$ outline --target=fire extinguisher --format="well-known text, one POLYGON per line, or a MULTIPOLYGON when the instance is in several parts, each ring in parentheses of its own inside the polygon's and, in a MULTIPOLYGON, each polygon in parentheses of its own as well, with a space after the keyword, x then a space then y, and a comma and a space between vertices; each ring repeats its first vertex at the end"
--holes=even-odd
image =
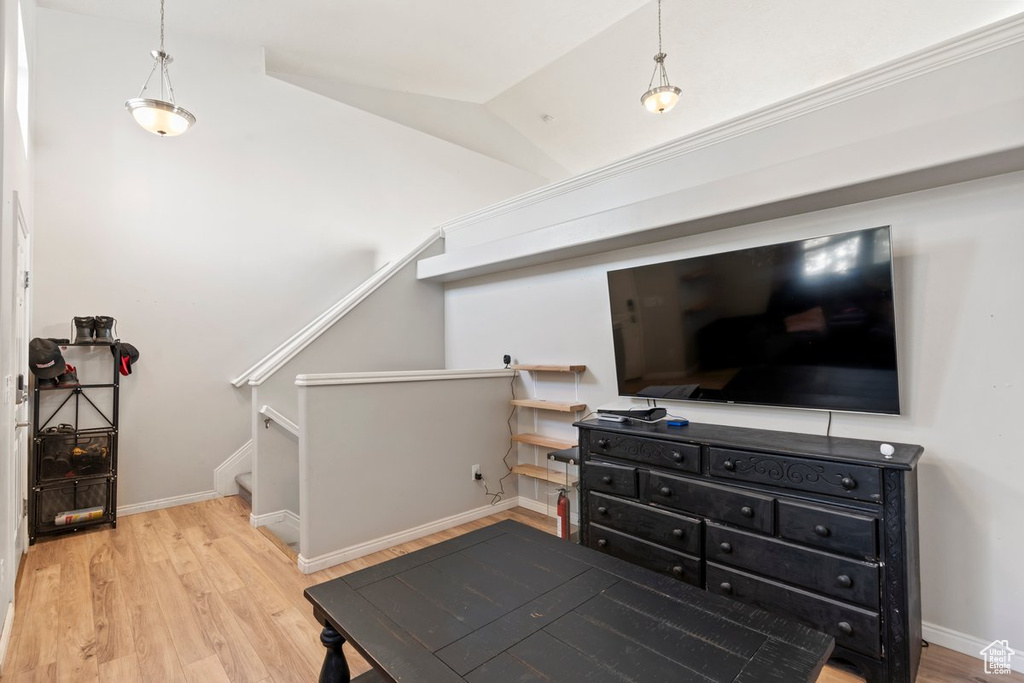
POLYGON ((558 537, 567 540, 570 538, 570 501, 565 489, 559 489, 556 508, 558 531, 558 537))

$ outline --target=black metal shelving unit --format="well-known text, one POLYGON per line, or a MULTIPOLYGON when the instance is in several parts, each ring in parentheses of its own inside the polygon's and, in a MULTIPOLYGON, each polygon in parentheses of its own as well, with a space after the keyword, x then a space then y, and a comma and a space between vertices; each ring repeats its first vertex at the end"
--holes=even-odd
POLYGON ((61 386, 35 381, 33 420, 33 455, 29 463, 29 543, 34 544, 38 537, 76 532, 88 528, 108 524, 116 528, 119 385, 118 359, 120 355, 120 340, 109 343, 89 343, 61 344, 62 347, 97 347, 111 350, 112 380, 108 383, 82 383, 71 386, 61 386), (56 524, 58 513, 101 506, 104 510, 101 517, 71 524, 56 524), (41 412, 41 396, 52 392, 65 392, 65 398, 44 416, 41 412), (103 421, 99 427, 80 427, 83 410, 94 412, 103 421), (73 422, 65 426, 56 425, 57 418, 70 402, 73 406, 73 422), (105 389, 110 389, 110 401, 100 401, 102 408, 90 395, 105 389))

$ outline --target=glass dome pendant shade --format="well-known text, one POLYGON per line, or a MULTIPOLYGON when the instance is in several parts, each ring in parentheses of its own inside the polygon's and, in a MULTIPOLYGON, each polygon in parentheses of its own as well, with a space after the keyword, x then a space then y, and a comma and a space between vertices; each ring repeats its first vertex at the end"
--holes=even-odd
POLYGON ((125 107, 132 115, 134 119, 143 129, 160 136, 178 136, 187 131, 196 121, 195 116, 184 108, 176 105, 167 66, 174 60, 163 48, 164 25, 163 0, 161 0, 161 49, 150 51, 154 59, 154 64, 138 96, 125 102, 125 107), (160 98, 144 98, 147 88, 153 75, 159 69, 160 76, 160 98))
POLYGON ((173 91, 167 71, 167 66, 172 60, 171 56, 161 50, 153 50, 152 54, 155 60, 154 66, 138 97, 127 100, 125 106, 139 125, 149 132, 162 136, 177 136, 187 131, 195 122, 195 116, 188 111, 174 103, 173 91), (160 69, 161 99, 143 98, 151 76, 158 68, 160 69), (165 89, 169 96, 169 101, 165 97, 165 89))
POLYGON ((672 109, 680 99, 681 89, 670 84, 664 66, 664 60, 667 55, 659 52, 654 58, 657 63, 651 82, 649 90, 641 97, 641 102, 648 111, 654 113, 663 113, 672 109), (660 74, 659 85, 654 86, 654 80, 660 74))

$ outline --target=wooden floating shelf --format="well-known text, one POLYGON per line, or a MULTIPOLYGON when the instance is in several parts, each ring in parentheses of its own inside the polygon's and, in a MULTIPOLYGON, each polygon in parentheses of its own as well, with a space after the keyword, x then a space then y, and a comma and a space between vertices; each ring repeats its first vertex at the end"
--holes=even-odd
POLYGON ((550 372, 573 373, 583 373, 586 369, 586 365, 539 365, 517 364, 511 366, 513 369, 532 372, 550 372))
POLYGON ((572 441, 568 441, 533 433, 523 433, 512 436, 512 441, 521 443, 550 448, 556 450, 561 450, 574 447, 578 444, 572 441))
POLYGON ((549 482, 553 484, 570 486, 576 483, 577 478, 563 472, 553 471, 547 469, 539 466, 527 464, 518 464, 511 469, 513 473, 549 482))
POLYGON ((586 404, 580 403, 572 403, 542 400, 538 399, 514 399, 509 403, 514 406, 569 413, 580 411, 586 409, 586 404))

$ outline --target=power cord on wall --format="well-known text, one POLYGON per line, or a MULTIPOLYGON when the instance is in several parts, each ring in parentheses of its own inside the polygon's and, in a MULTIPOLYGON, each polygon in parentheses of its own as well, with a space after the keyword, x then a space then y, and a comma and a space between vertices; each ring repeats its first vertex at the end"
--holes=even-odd
MULTIPOLYGON (((511 440, 515 433, 512 426, 512 420, 517 411, 517 406, 513 405, 507 420, 507 425, 509 433, 509 446, 503 458, 503 463, 507 470, 506 474, 499 479, 499 490, 496 492, 491 492, 482 474, 478 479, 483 483, 486 495, 492 498, 490 505, 496 505, 502 498, 505 494, 504 487, 504 482, 512 473, 512 468, 508 463, 507 459, 512 452, 517 443, 511 440)), ((518 372, 513 372, 510 389, 513 402, 516 398, 514 385, 518 372)))
POLYGON ((832 423, 832 418, 833 414, 832 411, 829 411, 829 415, 826 433, 826 436, 830 436, 831 425, 832 423))

